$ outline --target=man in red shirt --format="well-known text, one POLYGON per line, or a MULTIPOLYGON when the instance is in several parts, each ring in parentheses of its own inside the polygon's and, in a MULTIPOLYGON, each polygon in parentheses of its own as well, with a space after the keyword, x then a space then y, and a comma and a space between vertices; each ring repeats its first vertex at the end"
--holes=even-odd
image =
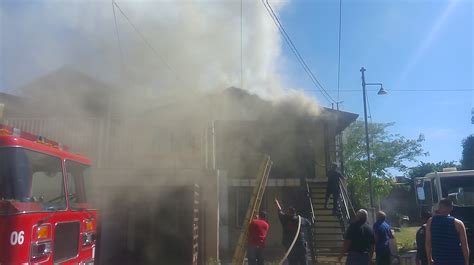
POLYGON ((262 211, 250 222, 248 230, 248 243, 247 256, 249 265, 264 265, 264 257, 263 253, 265 245, 266 238, 269 227, 269 225, 266 221, 266 212, 262 211))

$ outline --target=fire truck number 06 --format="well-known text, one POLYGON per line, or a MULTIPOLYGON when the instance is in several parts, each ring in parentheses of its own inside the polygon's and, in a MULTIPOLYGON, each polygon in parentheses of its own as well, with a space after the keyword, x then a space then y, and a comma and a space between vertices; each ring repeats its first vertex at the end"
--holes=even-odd
POLYGON ((24 242, 24 231, 17 232, 15 231, 11 233, 10 240, 10 244, 13 245, 22 245, 24 242))

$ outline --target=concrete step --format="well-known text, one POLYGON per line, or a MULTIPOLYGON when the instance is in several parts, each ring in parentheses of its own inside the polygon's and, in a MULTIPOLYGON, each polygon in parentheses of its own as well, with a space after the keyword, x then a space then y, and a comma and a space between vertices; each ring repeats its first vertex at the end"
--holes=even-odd
POLYGON ((311 195, 318 194, 326 194, 326 187, 321 187, 319 188, 314 188, 310 189, 311 195))
POLYGON ((337 241, 315 241, 315 244, 316 248, 342 248, 343 244, 343 241, 341 240, 337 241))
MULTIPOLYGON (((323 203, 325 202, 325 198, 323 197, 319 198, 311 198, 311 201, 313 204, 317 202, 321 202, 323 203)), ((331 197, 328 201, 328 203, 331 203, 331 207, 333 202, 332 200, 331 197)))
POLYGON ((326 256, 317 256, 315 260, 315 264, 318 265, 344 265, 346 261, 346 257, 343 257, 340 261, 338 257, 339 253, 338 254, 332 255, 331 254, 326 256))
POLYGON ((342 228, 340 227, 314 227, 313 229, 313 233, 314 235, 323 234, 333 234, 342 233, 342 228))
POLYGON ((332 210, 332 201, 329 201, 328 204, 328 208, 326 209, 324 203, 324 199, 320 200, 316 199, 317 200, 311 200, 311 201, 313 204, 313 209, 323 210, 332 210))
POLYGON ((318 209, 313 209, 315 214, 315 216, 332 216, 333 214, 333 213, 332 209, 328 209, 320 208, 318 209))
POLYGON ((317 234, 313 237, 315 241, 339 241, 343 240, 343 236, 342 233, 340 234, 317 234))
POLYGON ((312 189, 311 192, 311 196, 318 195, 324 195, 322 196, 326 195, 326 189, 312 189))
POLYGON ((328 256, 337 255, 341 252, 342 248, 343 247, 320 247, 316 246, 316 250, 315 248, 316 253, 318 256, 321 255, 328 256))
POLYGON ((317 232, 313 230, 312 233, 313 237, 316 238, 322 237, 337 238, 343 238, 344 233, 341 230, 337 231, 327 231, 321 230, 316 233, 317 232))
POLYGON ((315 187, 325 186, 323 187, 327 186, 327 182, 319 182, 315 183, 309 183, 309 186, 310 188, 315 187))
POLYGON ((323 221, 338 222, 339 224, 339 219, 335 216, 331 215, 316 215, 315 218, 316 218, 316 222, 325 222, 323 221))
POLYGON ((314 223, 314 227, 339 227, 340 229, 341 225, 339 222, 339 221, 318 221, 314 223))
POLYGON ((311 199, 325 199, 325 193, 312 193, 311 195, 311 199))
POLYGON ((326 183, 322 183, 322 184, 315 185, 311 185, 309 186, 310 190, 310 191, 314 191, 318 190, 316 191, 322 190, 326 191, 327 187, 327 184, 326 183))

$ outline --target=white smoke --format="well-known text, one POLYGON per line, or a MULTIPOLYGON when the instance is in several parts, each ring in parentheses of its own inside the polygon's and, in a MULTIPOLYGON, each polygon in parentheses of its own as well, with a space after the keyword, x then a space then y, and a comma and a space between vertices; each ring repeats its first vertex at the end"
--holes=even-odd
MULTIPOLYGON (((111 0, 84 1, 80 0, 29 1, 18 3, 2 1, 1 11, 2 21, 2 43, 12 47, 16 45, 18 58, 27 63, 30 72, 36 72, 40 75, 66 64, 71 64, 86 72, 103 79, 110 80, 124 75, 129 84, 139 84, 143 86, 183 87, 187 89, 210 90, 227 88, 231 86, 240 87, 267 97, 279 93, 282 86, 276 67, 281 64, 281 41, 278 31, 260 1, 166 1, 143 1, 121 0, 115 1, 153 48, 150 48, 129 23, 116 6, 115 10, 120 43, 117 39, 111 0), (121 56, 123 57, 124 70, 121 65, 121 56), (122 54, 119 50, 119 44, 122 48, 122 54)), ((5 59, 1 66, 10 73, 25 73, 25 66, 5 59)), ((274 8, 279 11, 284 5, 280 3, 275 3, 274 8)))

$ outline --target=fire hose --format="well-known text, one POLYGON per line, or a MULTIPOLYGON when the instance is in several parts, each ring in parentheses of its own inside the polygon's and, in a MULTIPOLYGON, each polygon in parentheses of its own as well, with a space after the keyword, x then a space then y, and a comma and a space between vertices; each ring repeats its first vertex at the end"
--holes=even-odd
POLYGON ((289 254, 292 250, 296 242, 299 235, 300 230, 301 226, 301 216, 298 215, 298 225, 296 233, 291 245, 290 246, 282 259, 278 264, 280 265, 284 264, 283 263, 287 258, 289 254))

